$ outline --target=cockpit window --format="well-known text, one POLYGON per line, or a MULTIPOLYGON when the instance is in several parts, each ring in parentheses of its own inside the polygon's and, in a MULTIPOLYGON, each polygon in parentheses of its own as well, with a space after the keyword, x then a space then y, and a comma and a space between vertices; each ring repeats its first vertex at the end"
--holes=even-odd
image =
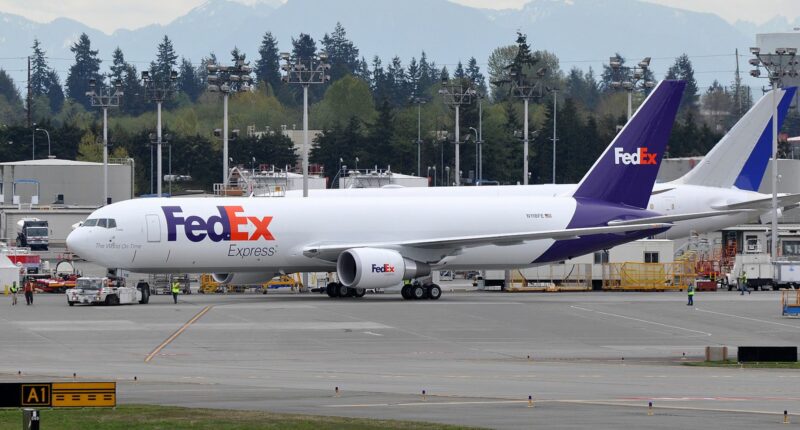
POLYGON ((93 227, 97 225, 98 219, 87 219, 82 225, 82 226, 87 227, 93 227))
POLYGON ((116 223, 115 219, 108 219, 107 226, 107 228, 116 228, 116 223))
POLYGON ((107 219, 99 219, 97 225, 99 227, 103 227, 103 228, 107 227, 107 219))

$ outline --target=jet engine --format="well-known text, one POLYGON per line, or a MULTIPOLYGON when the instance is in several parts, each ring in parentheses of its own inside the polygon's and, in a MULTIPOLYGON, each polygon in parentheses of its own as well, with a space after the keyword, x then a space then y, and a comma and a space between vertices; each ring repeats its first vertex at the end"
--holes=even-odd
POLYGON ((259 285, 267 282, 276 276, 272 273, 245 272, 236 272, 232 273, 213 273, 212 277, 215 282, 222 284, 245 285, 259 285))
POLYGON ((339 281, 347 287, 370 288, 386 288, 398 285, 405 279, 410 279, 430 275, 430 265, 405 258, 398 252, 393 250, 374 248, 353 248, 340 253, 337 263, 337 272, 339 281))

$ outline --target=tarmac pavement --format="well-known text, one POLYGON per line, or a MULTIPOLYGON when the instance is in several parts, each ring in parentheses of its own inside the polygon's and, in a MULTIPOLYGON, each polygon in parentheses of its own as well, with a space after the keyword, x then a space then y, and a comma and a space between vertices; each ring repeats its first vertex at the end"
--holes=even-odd
MULTIPOLYGON (((34 306, 0 304, 0 321, 6 329, 0 332, 0 380, 48 381, 77 374, 79 380, 117 380, 120 403, 143 403, 442 422, 496 428, 721 428, 766 428, 782 425, 782 412, 800 413, 800 370, 706 368, 683 366, 684 361, 701 360, 706 345, 728 345, 734 359, 737 345, 800 345, 800 320, 780 318, 779 293, 757 292, 745 297, 722 291, 713 293, 698 292, 694 306, 685 306, 685 293, 448 293, 438 301, 404 301, 396 294, 369 295, 361 299, 331 299, 320 294, 183 295, 175 306, 170 296, 153 296, 149 305, 68 307, 63 295, 37 294, 34 306), (647 402, 654 402, 654 416, 647 416, 647 402), (528 405, 528 395, 534 396, 534 408, 528 405)), ((791 416, 793 423, 800 423, 800 416, 791 416)))

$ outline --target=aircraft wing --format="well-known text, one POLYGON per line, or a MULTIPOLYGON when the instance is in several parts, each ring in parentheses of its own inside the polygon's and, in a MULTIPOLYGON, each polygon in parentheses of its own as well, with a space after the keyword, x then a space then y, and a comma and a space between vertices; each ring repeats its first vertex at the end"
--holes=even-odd
POLYGON ((509 245, 531 240, 553 239, 558 240, 575 239, 582 236, 605 234, 613 234, 652 229, 659 229, 671 227, 670 223, 657 223, 640 222, 621 225, 541 231, 448 237, 390 242, 375 242, 309 245, 303 249, 303 254, 308 257, 335 261, 340 253, 348 249, 367 247, 377 248, 406 247, 412 247, 432 249, 454 249, 487 245, 509 245))
POLYGON ((752 209, 746 208, 740 208, 736 209, 722 210, 683 214, 658 216, 645 218, 627 220, 611 221, 607 225, 614 226, 635 225, 643 223, 671 223, 688 220, 704 218, 720 216, 733 215, 745 212, 752 212, 752 209))
MULTIPOLYGON (((731 209, 758 209, 769 210, 772 206, 772 196, 769 197, 756 199, 743 202, 724 205, 713 206, 713 208, 722 210, 731 209)), ((784 194, 777 197, 778 202, 777 207, 782 208, 800 203, 800 194, 784 194)))

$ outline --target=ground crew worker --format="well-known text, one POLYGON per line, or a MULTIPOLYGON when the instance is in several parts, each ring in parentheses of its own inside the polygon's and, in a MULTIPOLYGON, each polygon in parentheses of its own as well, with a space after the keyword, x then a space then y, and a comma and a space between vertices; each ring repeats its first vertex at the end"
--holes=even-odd
POLYGON ((12 286, 11 284, 10 292, 12 296, 12 306, 16 305, 17 303, 17 295, 18 289, 17 282, 13 280, 12 286))
POLYGON ((178 281, 177 280, 173 280, 171 288, 171 290, 173 297, 174 303, 177 304, 178 295, 180 291, 180 285, 178 281))
POLYGON ((687 305, 692 307, 693 303, 693 299, 695 292, 695 288, 694 284, 690 284, 687 289, 688 297, 688 301, 687 305))
POLYGON ((33 303, 33 295, 34 285, 33 280, 29 279, 25 282, 24 289, 24 293, 27 305, 32 305, 33 303))

